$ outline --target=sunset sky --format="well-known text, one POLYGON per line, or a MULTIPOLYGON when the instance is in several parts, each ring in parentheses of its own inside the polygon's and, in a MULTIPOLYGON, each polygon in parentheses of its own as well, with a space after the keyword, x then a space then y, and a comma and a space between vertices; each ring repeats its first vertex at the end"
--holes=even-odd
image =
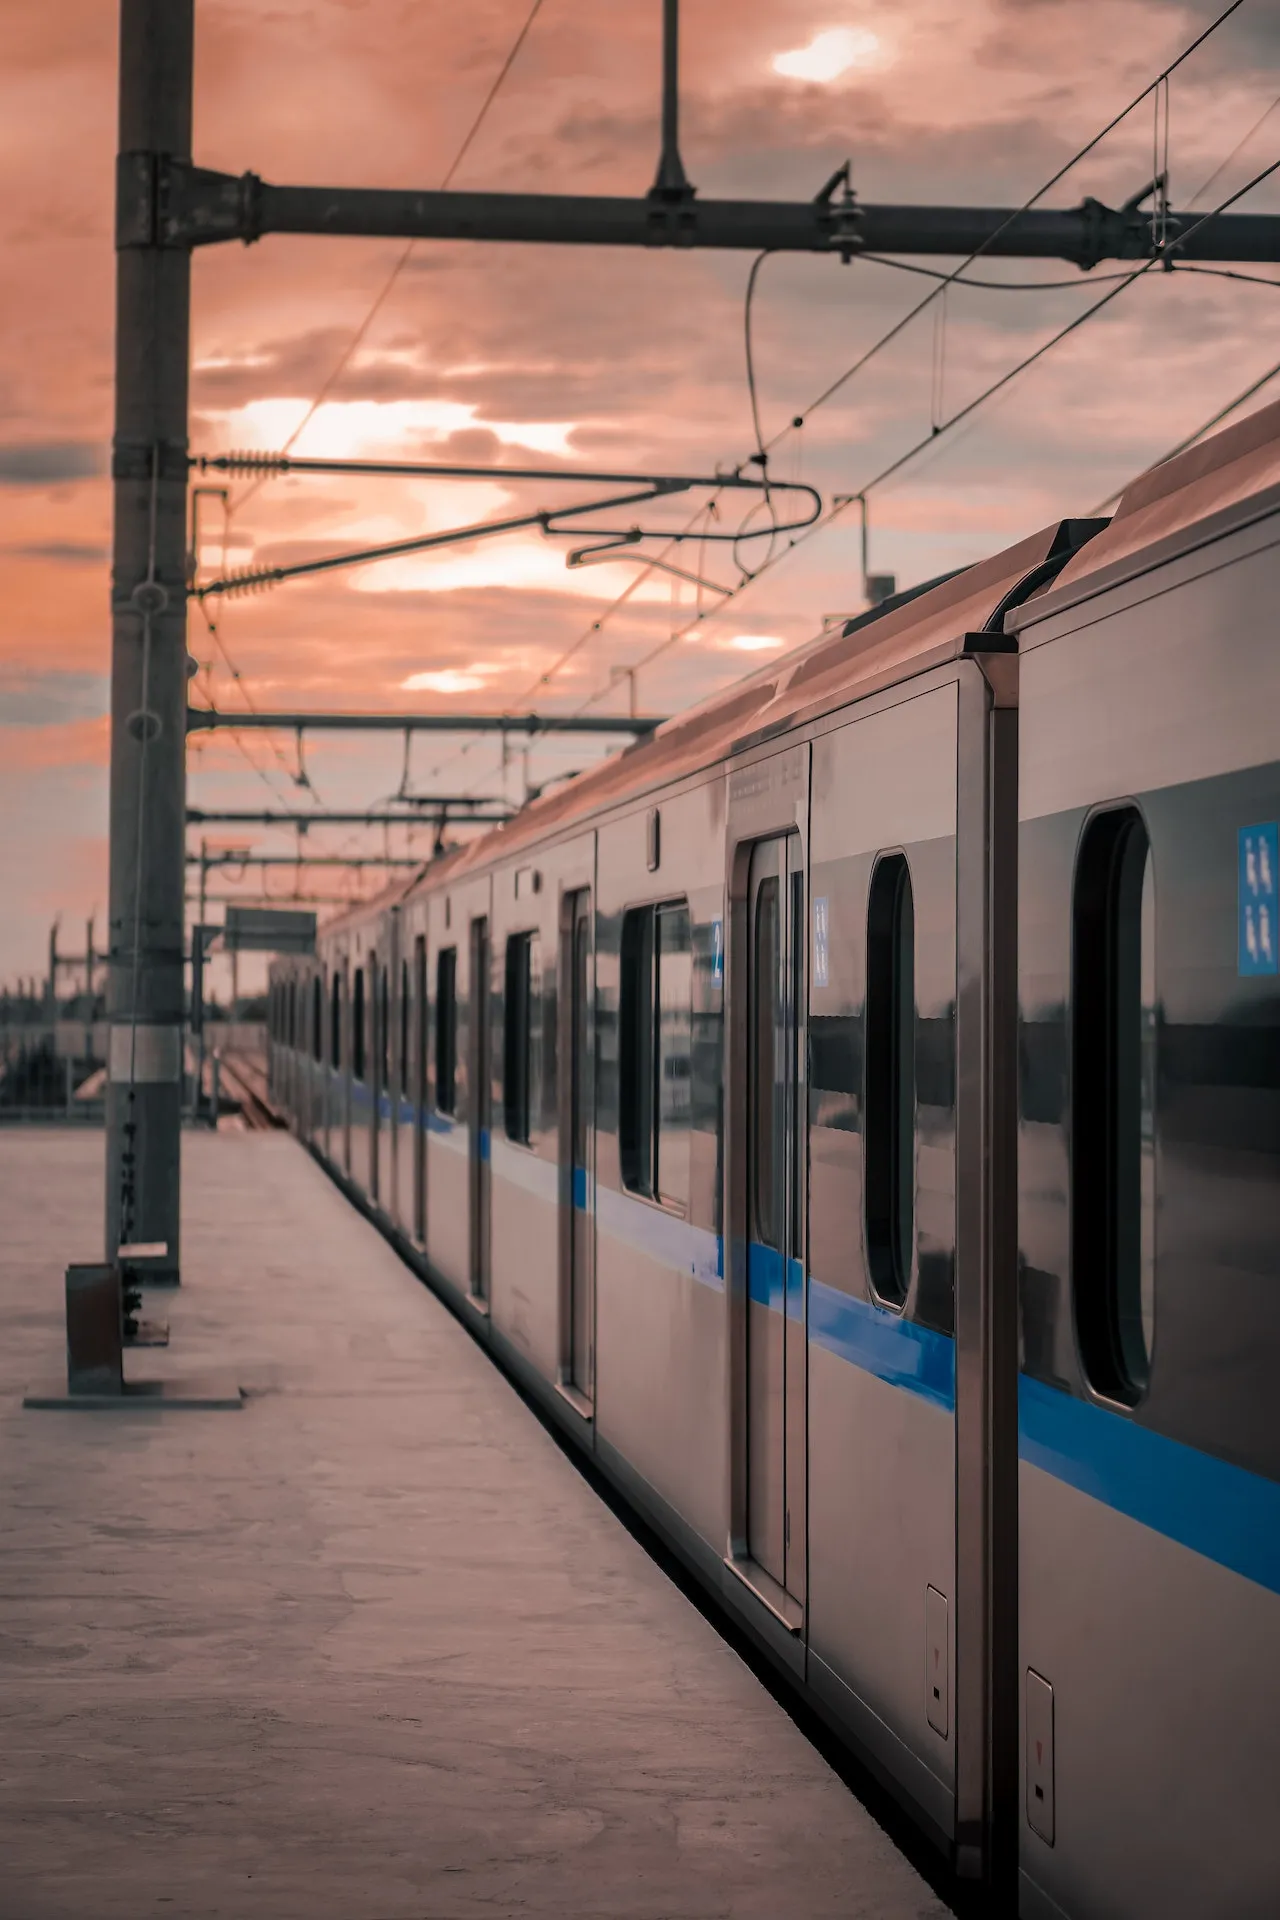
MULTIPOLYGON (((105 927, 108 460, 111 413, 116 14, 108 0, 0 0, 0 574, 0 984, 41 969, 51 919, 78 948, 89 912, 105 927)), ((898 0, 893 7, 825 0, 684 0, 682 143, 687 174, 703 194, 809 199, 847 156, 864 199, 1017 205, 1221 9, 1197 0, 898 0)), ((296 452, 704 472, 742 460, 753 445, 742 349, 747 257, 421 244, 296 452)), ((284 586, 219 608, 222 654, 193 610, 200 698, 242 705, 226 655, 260 707, 524 708, 626 710, 625 669, 692 616, 692 592, 657 574, 542 688, 537 681, 636 576, 630 561, 567 572, 566 543, 529 534, 284 586)), ((1064 513, 1083 513, 1206 419, 1276 359, 1277 293, 1219 277, 1151 273, 983 411, 872 496, 872 566, 908 584, 989 553, 1064 513)), ((528 0, 197 0, 196 159, 282 183, 438 185, 528 10, 528 0)), ((402 249, 398 243, 269 239, 252 248, 208 248, 195 256, 191 448, 281 447, 338 361, 402 249)), ((547 0, 455 185, 600 194, 644 192, 656 167, 660 0, 547 0)), ((855 490, 1103 290, 1075 269, 1004 262, 981 269, 1018 290, 952 290, 942 324, 927 315, 779 448, 777 471, 835 493, 855 490)), ((777 256, 760 273, 754 325, 765 435, 776 433, 916 299, 927 283, 898 269, 777 256)), ((238 505, 224 536, 231 565, 265 564, 573 499, 567 488, 299 479, 275 480, 238 505)), ((1280 18, 1270 0, 1249 0, 1173 81, 1170 149, 1174 204, 1213 207, 1280 150, 1280 18)), ((847 515, 638 676, 640 707, 669 713, 861 606, 857 519, 847 515)), ((292 738, 202 739, 190 758, 192 804, 308 806, 292 738)), ((364 808, 401 785, 402 742, 320 737, 305 762, 323 803, 364 808)), ((1123 200, 1152 176, 1153 114, 1148 102, 1055 190, 1049 204, 1123 200)), ((418 790, 521 793, 520 756, 503 773, 498 748, 418 739, 408 773, 418 790)), ((583 764, 591 748, 539 748, 533 780, 583 764)), ((224 526, 209 504, 204 575, 221 568, 224 526)), ((381 838, 344 830, 309 846, 380 849, 381 838)), ((1248 199, 1249 210, 1280 209, 1274 178, 1248 199)), ((727 583, 737 576, 724 549, 706 565, 727 583)), ((293 836, 259 833, 258 850, 289 850, 293 836)))

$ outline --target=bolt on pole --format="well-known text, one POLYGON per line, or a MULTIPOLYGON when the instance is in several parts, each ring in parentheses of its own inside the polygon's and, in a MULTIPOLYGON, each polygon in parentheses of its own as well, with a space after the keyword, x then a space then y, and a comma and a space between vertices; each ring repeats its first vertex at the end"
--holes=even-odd
MULTIPOLYGON (((106 1106, 106 1256, 114 1261, 122 1246, 145 1244, 157 1250, 132 1262, 141 1275, 176 1282, 179 1270, 180 1143, 184 1022, 184 876, 186 660, 186 533, 190 248, 159 244, 157 224, 143 231, 121 219, 118 224, 112 605, 108 1088, 106 1106)), ((121 0, 118 216, 124 214, 124 181, 191 155, 194 0, 121 0)))

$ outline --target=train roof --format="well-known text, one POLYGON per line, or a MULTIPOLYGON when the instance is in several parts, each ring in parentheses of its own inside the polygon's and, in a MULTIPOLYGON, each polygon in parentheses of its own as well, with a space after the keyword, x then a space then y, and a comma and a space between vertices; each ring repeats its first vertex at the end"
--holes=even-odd
POLYGON ((1280 402, 1276 402, 1148 470, 1125 489, 1109 527, 1069 561, 1054 584, 1055 601, 1072 587, 1166 542, 1280 484, 1280 402))
POLYGON ((803 645, 713 695, 597 767, 523 807, 512 819, 432 862, 418 874, 391 884, 381 894, 325 923, 328 935, 451 879, 511 857, 529 845, 610 808, 693 775, 795 723, 958 656, 975 633, 989 633, 998 648, 1005 611, 1041 585, 1105 521, 1064 521, 1051 525, 991 558, 907 591, 803 645))
POLYGON ((896 596, 723 689, 597 767, 523 807, 512 819, 447 854, 327 923, 324 932, 338 931, 415 894, 512 856, 546 836, 697 773, 799 722, 956 657, 976 634, 991 634, 993 647, 1014 609, 1051 589, 1054 602, 1072 587, 1280 483, 1280 403, 1276 403, 1144 473, 1124 491, 1114 518, 1057 522, 989 559, 896 596))

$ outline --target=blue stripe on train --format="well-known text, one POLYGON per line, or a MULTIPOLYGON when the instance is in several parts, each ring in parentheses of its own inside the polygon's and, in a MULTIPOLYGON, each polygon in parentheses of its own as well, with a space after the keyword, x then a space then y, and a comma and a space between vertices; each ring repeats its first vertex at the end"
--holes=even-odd
POLYGON ((1023 1375, 1019 1399, 1019 1450, 1021 1458, 1135 1521, 1274 1592, 1280 1593, 1280 1484, 1135 1423, 1132 1419, 1023 1375))
POLYGON ((887 1383, 913 1393, 953 1413, 955 1402, 955 1351, 953 1338, 849 1295, 811 1278, 809 1284, 809 1340, 887 1383))
MULTIPOLYGON (((1153 1431, 1124 1416, 1022 1375, 1019 1398, 1019 1453, 1023 1460, 1138 1523, 1273 1592, 1280 1593, 1280 1484, 1153 1431)), ((810 1278, 808 1290, 808 1337, 811 1342, 895 1387, 955 1411, 955 1351, 952 1339, 810 1278)), ((596 1189, 598 1226, 717 1290, 724 1290, 724 1251, 720 1237, 628 1196, 600 1186, 596 1189)), ((803 1278, 799 1262, 787 1262, 785 1285, 780 1254, 754 1244, 747 1255, 750 1298, 795 1318, 803 1318, 803 1278)), ((587 1205, 586 1171, 574 1169, 574 1205, 587 1205)), ((456 1124, 431 1110, 424 1116, 431 1131, 452 1133, 456 1124)))
POLYGON ((802 1263, 792 1258, 785 1262, 785 1275, 782 1255, 774 1249, 752 1241, 748 1253, 748 1290, 751 1301, 780 1313, 784 1311, 789 1319, 802 1322, 804 1316, 804 1280, 802 1263))

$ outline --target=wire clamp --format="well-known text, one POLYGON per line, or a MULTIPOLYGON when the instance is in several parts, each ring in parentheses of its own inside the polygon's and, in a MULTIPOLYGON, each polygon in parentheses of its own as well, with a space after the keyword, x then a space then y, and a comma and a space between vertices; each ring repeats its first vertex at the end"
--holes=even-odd
POLYGON ((145 619, 151 619, 164 613, 169 607, 169 593, 160 581, 150 578, 137 583, 130 596, 130 604, 145 619))

